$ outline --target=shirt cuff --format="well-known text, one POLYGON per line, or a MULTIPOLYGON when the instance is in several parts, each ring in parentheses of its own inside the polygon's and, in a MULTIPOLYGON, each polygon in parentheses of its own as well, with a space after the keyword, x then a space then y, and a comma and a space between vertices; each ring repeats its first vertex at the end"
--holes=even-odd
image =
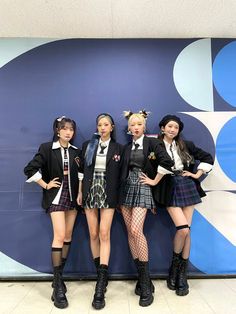
POLYGON ((159 173, 163 175, 168 174, 172 174, 172 172, 161 166, 158 166, 157 171, 159 173))
POLYGON ((78 175, 79 181, 82 181, 84 177, 84 174, 79 172, 78 175))
POLYGON ((39 181, 42 177, 41 173, 39 171, 37 172, 32 176, 28 179, 25 181, 28 183, 35 182, 39 181))
POLYGON ((203 173, 207 173, 212 170, 213 166, 213 165, 206 163, 202 162, 198 165, 197 170, 201 170, 205 172, 203 173))

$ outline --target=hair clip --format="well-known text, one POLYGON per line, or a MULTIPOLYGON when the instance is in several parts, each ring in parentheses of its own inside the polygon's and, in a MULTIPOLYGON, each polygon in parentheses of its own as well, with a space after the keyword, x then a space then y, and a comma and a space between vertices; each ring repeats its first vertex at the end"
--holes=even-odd
POLYGON ((123 113, 124 117, 128 120, 131 116, 133 113, 133 111, 132 113, 129 109, 129 111, 123 111, 123 113))
POLYGON ((146 120, 149 115, 151 113, 147 111, 143 109, 144 110, 140 110, 139 113, 140 114, 141 114, 146 120))
POLYGON ((62 116, 56 119, 58 120, 56 121, 61 122, 62 120, 62 119, 66 118, 66 116, 62 116))

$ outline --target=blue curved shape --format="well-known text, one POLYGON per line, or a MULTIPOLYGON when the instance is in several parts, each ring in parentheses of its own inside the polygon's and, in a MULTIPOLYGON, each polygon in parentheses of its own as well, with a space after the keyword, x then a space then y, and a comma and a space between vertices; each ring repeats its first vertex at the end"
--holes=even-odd
POLYGON ((236 264, 232 261, 236 261, 236 247, 229 241, 195 209, 191 230, 192 238, 192 245, 190 259, 194 266, 203 272, 207 274, 234 274, 236 271, 236 264))
POLYGON ((211 39, 201 39, 192 43, 183 49, 179 55, 176 60, 173 71, 173 75, 175 86, 178 92, 184 100, 194 107, 201 110, 210 111, 214 111, 213 102, 213 95, 212 72, 211 39))
POLYGON ((39 39, 31 38, 4 38, 0 39, 0 52, 1 50, 0 59, 0 68, 20 55, 27 52, 32 49, 50 42, 55 41, 54 39, 43 39, 37 38, 39 39))
POLYGON ((222 128, 217 138, 216 145, 216 154, 220 165, 225 174, 233 181, 236 182, 236 169, 235 165, 236 157, 236 135, 235 137, 236 131, 236 117, 235 117, 231 119, 222 127, 222 128))
POLYGON ((236 107, 236 93, 235 89, 236 71, 236 57, 235 59, 236 51, 236 41, 234 41, 222 48, 217 55, 214 61, 213 66, 213 80, 215 87, 222 98, 227 102, 234 107, 236 107))

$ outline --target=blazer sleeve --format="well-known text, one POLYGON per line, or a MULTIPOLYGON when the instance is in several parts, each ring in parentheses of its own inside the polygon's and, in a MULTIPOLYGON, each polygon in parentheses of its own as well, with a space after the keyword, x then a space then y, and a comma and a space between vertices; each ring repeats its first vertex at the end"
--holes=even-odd
POLYGON ((209 172, 212 168, 212 164, 213 166, 214 162, 212 155, 209 153, 196 146, 195 145, 194 143, 190 141, 186 141, 185 143, 189 152, 194 158, 196 160, 200 161, 200 164, 198 165, 198 169, 202 169, 205 172, 209 172))
POLYGON ((174 162, 173 161, 168 154, 165 148, 165 146, 163 142, 158 139, 156 139, 156 145, 155 149, 157 161, 158 166, 159 166, 167 170, 167 174, 169 172, 171 172, 171 167, 174 166, 174 162))
POLYGON ((30 162, 25 166, 24 171, 24 172, 28 179, 38 172, 38 171, 42 169, 46 163, 46 159, 45 146, 44 144, 41 144, 38 150, 38 151, 30 162))

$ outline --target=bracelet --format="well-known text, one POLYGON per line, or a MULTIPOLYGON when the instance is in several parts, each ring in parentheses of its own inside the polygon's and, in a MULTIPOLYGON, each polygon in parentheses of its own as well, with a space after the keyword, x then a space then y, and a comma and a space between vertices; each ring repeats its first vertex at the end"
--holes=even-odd
POLYGON ((46 190, 47 190, 48 184, 46 184, 45 189, 46 190))

